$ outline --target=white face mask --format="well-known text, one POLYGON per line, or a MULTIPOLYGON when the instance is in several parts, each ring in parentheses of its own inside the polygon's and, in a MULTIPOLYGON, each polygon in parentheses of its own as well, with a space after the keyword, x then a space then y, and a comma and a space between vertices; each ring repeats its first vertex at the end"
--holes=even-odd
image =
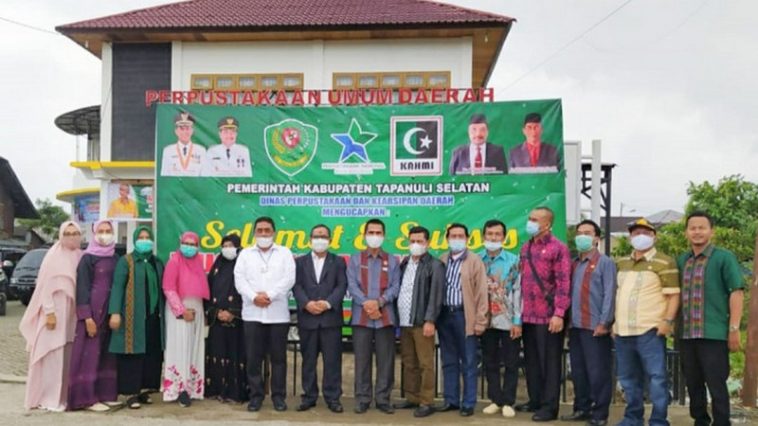
POLYGON ((256 245, 260 248, 266 249, 272 246, 273 242, 273 237, 256 237, 256 245))
POLYGON ((379 248, 383 244, 384 238, 383 236, 372 235, 368 235, 367 237, 366 235, 366 242, 368 246, 369 247, 373 249, 379 248))
POLYGON ((500 250, 502 247, 502 242, 500 241, 493 241, 485 240, 484 245, 485 249, 488 251, 492 251, 492 252, 500 250))
POLYGON ((641 251, 645 251, 649 249, 653 246, 655 241, 654 237, 647 235, 643 234, 639 234, 631 237, 631 244, 635 250, 641 251))
POLYGON ((96 234, 96 239, 99 244, 103 246, 108 246, 112 244, 114 240, 114 235, 111 233, 99 233, 101 234, 96 234))
POLYGON ((420 244, 416 243, 412 243, 409 249, 412 256, 421 256, 426 253, 427 249, 427 246, 425 245, 420 244))
POLYGON ((329 245, 329 240, 325 238, 314 238, 312 239, 311 240, 311 247, 314 252, 318 253, 322 253, 326 251, 328 249, 329 245))
POLYGON ((237 248, 235 247, 222 247, 221 252, 222 256, 228 260, 234 260, 237 256, 237 248))

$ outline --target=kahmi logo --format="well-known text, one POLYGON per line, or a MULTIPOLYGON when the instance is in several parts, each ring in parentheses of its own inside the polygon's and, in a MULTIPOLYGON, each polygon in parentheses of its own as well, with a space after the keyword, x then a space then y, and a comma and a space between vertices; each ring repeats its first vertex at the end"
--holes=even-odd
POLYGON ((443 116, 398 116, 390 118, 390 135, 391 165, 390 174, 394 176, 410 176, 425 175, 436 176, 442 174, 443 133, 443 116))

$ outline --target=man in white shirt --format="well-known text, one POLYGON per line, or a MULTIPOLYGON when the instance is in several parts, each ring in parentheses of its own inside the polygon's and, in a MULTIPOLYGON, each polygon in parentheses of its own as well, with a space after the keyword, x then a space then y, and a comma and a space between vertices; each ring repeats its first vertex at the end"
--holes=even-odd
POLYGON ((273 243, 275 232, 275 224, 270 217, 258 217, 254 224, 255 246, 244 249, 239 255, 235 268, 235 287, 241 295, 243 303, 242 316, 244 327, 248 384, 250 388, 250 400, 247 410, 255 412, 260 410, 264 396, 264 385, 261 365, 266 356, 270 356, 271 368, 271 392, 274 409, 278 411, 286 411, 286 347, 290 318, 288 306, 288 295, 295 282, 295 264, 293 256, 289 249, 273 243))
POLYGON ((219 136, 221 143, 213 146, 208 149, 201 176, 222 177, 252 177, 252 171, 249 149, 245 146, 237 142, 239 123, 235 117, 227 116, 218 121, 219 136))
POLYGON ((177 137, 177 143, 166 146, 163 151, 160 174, 163 176, 200 176, 206 156, 206 149, 202 146, 192 142, 191 138, 194 131, 195 118, 187 112, 181 111, 175 117, 175 133, 177 137))

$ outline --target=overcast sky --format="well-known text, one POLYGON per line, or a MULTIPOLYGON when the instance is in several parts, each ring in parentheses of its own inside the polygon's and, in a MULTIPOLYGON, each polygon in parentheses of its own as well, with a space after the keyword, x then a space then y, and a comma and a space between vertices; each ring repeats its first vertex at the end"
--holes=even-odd
MULTIPOLYGON (((497 100, 561 98, 563 102, 565 140, 583 140, 588 154, 591 139, 603 139, 603 161, 619 164, 614 171, 613 214, 617 215, 622 201, 625 214, 651 214, 663 209, 683 210, 688 182, 716 181, 723 176, 740 173, 753 182, 758 181, 758 135, 755 117, 758 113, 758 83, 754 80, 758 69, 758 28, 754 24, 758 2, 751 0, 631 0, 521 0, 452 0, 448 2, 517 18, 489 84, 496 89, 497 100), (577 42, 569 43, 587 31, 577 42), (620 6, 615 14, 601 21, 620 6)), ((54 198, 57 192, 71 189, 76 138, 59 130, 53 123, 56 116, 80 107, 100 104, 100 60, 63 36, 50 33, 58 25, 164 3, 150 0, 4 0, 0 15, 0 112, 0 155, 8 159, 31 198, 54 198), (39 31, 7 22, 12 20, 50 31, 39 31)))

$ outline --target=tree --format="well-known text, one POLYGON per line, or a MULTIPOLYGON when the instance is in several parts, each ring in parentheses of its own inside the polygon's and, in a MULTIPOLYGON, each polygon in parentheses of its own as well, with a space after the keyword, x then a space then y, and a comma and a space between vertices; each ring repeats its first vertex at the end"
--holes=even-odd
POLYGON ((58 237, 58 229, 63 222, 70 219, 70 215, 62 208, 53 204, 49 199, 37 199, 35 203, 40 219, 18 219, 19 223, 31 229, 38 229, 45 234, 52 236, 55 241, 58 237))

